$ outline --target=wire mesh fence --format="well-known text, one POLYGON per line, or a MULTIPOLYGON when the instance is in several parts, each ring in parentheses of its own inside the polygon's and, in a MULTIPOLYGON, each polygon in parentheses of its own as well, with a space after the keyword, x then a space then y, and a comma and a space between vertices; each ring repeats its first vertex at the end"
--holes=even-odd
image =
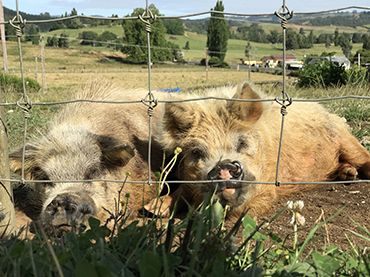
MULTIPOLYGON (((18 71, 22 80, 22 92, 18 101, 12 102, 0 102, 0 107, 15 107, 24 112, 23 125, 23 145, 22 170, 20 178, 13 178, 1 177, 0 182, 39 183, 43 180, 28 180, 25 175, 24 169, 26 145, 26 141, 28 136, 28 125, 29 119, 32 115, 32 107, 37 106, 44 106, 63 105, 75 103, 81 103, 126 104, 142 104, 146 106, 148 115, 148 167, 148 178, 145 180, 103 180, 98 179, 82 180, 48 180, 48 182, 65 183, 71 183, 103 181, 109 183, 121 183, 124 181, 128 183, 137 184, 147 183, 150 184, 157 184, 158 182, 152 179, 151 164, 152 154, 151 150, 153 126, 152 118, 153 112, 158 104, 163 103, 181 103, 197 101, 216 100, 220 100, 246 102, 275 102, 279 104, 281 108, 281 118, 278 153, 276 153, 276 167, 275 180, 270 182, 252 181, 240 181, 241 184, 295 185, 306 184, 333 184, 356 183, 370 183, 370 180, 339 181, 311 182, 282 182, 280 179, 280 170, 281 150, 284 146, 283 142, 284 132, 284 120, 288 113, 290 105, 294 105, 294 102, 322 102, 353 99, 351 100, 370 100, 370 96, 364 95, 350 95, 330 97, 306 99, 292 99, 287 92, 286 85, 286 33, 288 21, 293 17, 293 12, 289 10, 284 0, 281 7, 274 13, 260 14, 235 13, 212 11, 174 16, 158 16, 153 14, 150 9, 147 0, 143 14, 136 17, 131 16, 123 17, 99 17, 79 15, 45 20, 29 20, 22 18, 19 11, 18 0, 16 0, 16 7, 17 15, 12 19, 6 22, 0 22, 0 24, 10 24, 16 31, 16 36, 19 60, 19 67, 18 71), (152 63, 151 50, 157 47, 151 45, 151 30, 153 22, 160 19, 179 19, 197 17, 207 15, 214 17, 216 13, 229 17, 271 16, 275 15, 281 23, 281 28, 283 36, 282 50, 283 60, 282 67, 283 71, 281 83, 282 83, 282 89, 281 94, 274 98, 262 99, 233 99, 222 97, 201 97, 178 100, 158 100, 153 92, 152 83, 153 76, 152 71, 152 63), (22 38, 25 25, 30 24, 40 24, 54 22, 58 22, 75 19, 75 18, 114 21, 139 20, 143 23, 147 38, 147 45, 133 45, 110 42, 100 42, 100 43, 114 46, 143 47, 147 48, 147 66, 146 70, 148 87, 146 95, 143 95, 141 99, 122 101, 102 101, 82 99, 77 99, 61 101, 32 101, 31 97, 27 91, 22 46, 22 38)), ((343 8, 313 12, 296 12, 294 15, 309 16, 328 14, 352 9, 365 10, 370 10, 370 7, 351 6, 343 8)), ((213 181, 200 180, 196 181, 173 181, 169 180, 168 183, 190 184, 203 183, 212 183, 213 181)), ((71 40, 79 40, 79 38, 67 38, 71 40)), ((215 17, 219 19, 228 19, 223 17, 215 17)), ((4 124, 4 119, 2 116, 2 121, 4 124)))

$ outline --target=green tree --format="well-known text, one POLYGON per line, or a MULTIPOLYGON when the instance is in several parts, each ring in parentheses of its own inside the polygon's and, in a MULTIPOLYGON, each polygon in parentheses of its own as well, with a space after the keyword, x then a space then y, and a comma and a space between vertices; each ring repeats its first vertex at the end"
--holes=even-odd
POLYGON ((350 58, 351 54, 352 46, 351 40, 351 36, 348 35, 343 33, 344 34, 339 35, 337 39, 337 45, 341 47, 343 54, 348 58, 350 58))
POLYGON ((190 49, 190 45, 189 41, 186 41, 184 48, 184 49, 189 50, 190 49))
POLYGON ((329 42, 331 44, 333 41, 333 35, 331 34, 321 33, 323 34, 320 34, 316 37, 315 42, 318 43, 324 43, 322 44, 329 42))
POLYGON ((290 29, 288 29, 286 33, 286 49, 299 49, 300 47, 299 40, 298 42, 298 37, 297 33, 290 29))
MULTIPOLYGON (((219 13, 211 12, 211 17, 208 24, 207 33, 207 45, 209 52, 210 57, 217 57, 223 63, 226 53, 229 34, 228 25, 224 19, 224 15, 219 13)), ((224 10, 223 2, 218 0, 217 1, 214 10, 215 11, 223 12, 224 10)))
MULTIPOLYGON (((67 28, 72 29, 76 29, 84 27, 79 18, 75 18, 70 20, 69 20, 65 23, 67 28)), ((76 9, 74 7, 71 11, 70 16, 74 16, 78 15, 78 13, 76 9)))
POLYGON ((274 44, 282 41, 281 34, 281 33, 275 30, 271 30, 269 36, 268 34, 267 39, 270 43, 274 44))
MULTIPOLYGON (((125 40, 129 46, 123 46, 122 51, 129 56, 126 61, 136 63, 146 63, 148 58, 147 51, 147 33, 144 24, 138 20, 125 20, 122 25, 124 30, 124 34, 125 40)), ((152 49, 151 48, 152 62, 174 60, 174 49, 180 48, 176 45, 165 40, 165 28, 162 20, 158 19, 152 23, 150 36, 152 49)), ((130 16, 138 16, 143 14, 144 9, 140 8, 136 8, 130 16)), ((160 15, 159 11, 152 3, 149 7, 153 14, 160 15)))
POLYGON ((339 31, 337 27, 334 32, 334 45, 337 46, 338 46, 339 31))
POLYGON ((82 40, 80 44, 83 45, 88 45, 97 46, 99 38, 97 33, 92 31, 83 31, 83 32, 79 34, 79 38, 83 39, 82 40))
POLYGON ((62 33, 59 38, 58 41, 58 47, 61 48, 69 48, 69 42, 68 35, 66 33, 62 33))
POLYGON ((117 40, 117 35, 115 33, 108 31, 104 31, 103 33, 99 35, 99 40, 101 41, 108 42, 117 40))
POLYGON ((360 33, 353 33, 352 38, 352 43, 361 43, 362 41, 362 34, 360 33))
POLYGON ((71 11, 70 15, 73 16, 78 15, 78 13, 76 9, 74 7, 71 11))
POLYGON ((53 37, 48 37, 47 39, 46 46, 51 47, 58 47, 58 37, 55 35, 51 36, 53 37))
POLYGON ((354 56, 354 62, 356 62, 358 54, 360 54, 361 58, 361 62, 362 64, 369 63, 370 63, 370 48, 369 50, 363 49, 359 49, 361 50, 358 50, 354 56))
POLYGON ((245 56, 246 57, 249 59, 251 55, 251 50, 252 48, 250 42, 248 42, 245 47, 245 52, 244 50, 245 56))
POLYGON ((257 42, 261 42, 263 43, 267 42, 267 37, 264 29, 259 24, 255 23, 254 23, 250 26, 248 36, 249 34, 249 40, 257 42))
POLYGON ((168 34, 177 35, 183 35, 184 33, 184 26, 182 20, 178 19, 168 19, 163 21, 165 27, 168 34))
POLYGON ((370 36, 368 35, 364 35, 362 41, 363 39, 363 49, 368 50, 370 50, 370 36))
POLYGON ((310 46, 309 48, 311 48, 313 45, 315 41, 315 37, 312 30, 311 30, 307 38, 308 40, 308 44, 309 42, 310 46))
POLYGON ((33 45, 38 45, 40 40, 40 36, 39 29, 36 25, 32 24, 28 26, 26 25, 28 28, 26 29, 26 33, 27 35, 25 37, 26 41, 31 41, 33 45))

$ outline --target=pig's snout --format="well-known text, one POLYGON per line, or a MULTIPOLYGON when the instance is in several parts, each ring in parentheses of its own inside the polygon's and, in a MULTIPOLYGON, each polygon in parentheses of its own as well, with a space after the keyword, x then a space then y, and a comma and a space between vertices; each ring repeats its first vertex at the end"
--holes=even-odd
MULTIPOLYGON (((220 162, 209 172, 207 176, 208 180, 239 180, 243 179, 244 174, 243 167, 239 161, 224 160, 220 162)), ((226 186, 225 182, 224 185, 220 182, 219 186, 219 190, 226 186)))
POLYGON ((87 220, 91 216, 95 215, 96 209, 94 202, 89 196, 85 195, 79 195, 73 194, 65 193, 59 195, 55 197, 49 205, 45 208, 43 215, 44 222, 49 228, 56 229, 57 233, 61 232, 70 231, 82 231, 86 229, 87 220))

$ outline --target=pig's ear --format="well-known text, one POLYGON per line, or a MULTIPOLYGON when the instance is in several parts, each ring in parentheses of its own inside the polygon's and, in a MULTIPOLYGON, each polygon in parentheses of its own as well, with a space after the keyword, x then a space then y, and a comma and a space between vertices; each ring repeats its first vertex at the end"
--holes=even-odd
MULTIPOLYGON (((24 168, 25 177, 30 180, 32 173, 33 169, 35 166, 35 153, 36 147, 26 144, 25 149, 25 157, 23 166, 24 168)), ((9 156, 9 163, 10 169, 12 172, 21 175, 22 171, 23 147, 21 147, 16 150, 10 153, 9 156)))
POLYGON ((114 145, 108 146, 102 149, 102 163, 108 168, 121 167, 127 165, 130 160, 135 156, 134 148, 126 144, 116 144, 118 145, 114 145))
POLYGON ((97 135, 96 138, 98 144, 100 148, 102 153, 101 158, 102 165, 108 168, 112 168, 125 166, 131 159, 135 155, 134 148, 125 143, 121 143, 120 141, 113 137, 109 136, 97 135))
POLYGON ((165 105, 164 124, 164 132, 171 134, 175 138, 179 138, 190 130, 194 122, 195 118, 193 110, 189 104, 181 103, 180 104, 174 103, 168 103, 165 105))
MULTIPOLYGON (((252 123, 256 122, 259 119, 263 112, 263 106, 262 102, 247 102, 233 101, 229 101, 227 107, 229 112, 241 120, 246 121, 252 123)), ((250 85, 251 84, 245 83, 242 87, 233 97, 233 99, 254 99, 258 100, 261 99, 259 95, 250 85)))

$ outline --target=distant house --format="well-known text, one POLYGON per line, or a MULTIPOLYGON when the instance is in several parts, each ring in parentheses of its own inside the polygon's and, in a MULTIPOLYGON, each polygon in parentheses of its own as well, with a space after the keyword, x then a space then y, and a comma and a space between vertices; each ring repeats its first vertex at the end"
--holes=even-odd
POLYGON ((240 59, 241 64, 248 65, 250 64, 252 66, 257 66, 262 65, 262 61, 252 60, 249 61, 249 60, 240 59))
MULTIPOLYGON (((282 64, 283 60, 283 55, 268 55, 270 56, 265 56, 261 59, 265 67, 272 68, 274 68, 282 64)), ((290 64, 298 64, 301 63, 297 60, 295 55, 291 54, 287 54, 286 57, 285 61, 287 66, 290 64)))
POLYGON ((344 56, 321 56, 323 57, 318 57, 313 59, 308 63, 310 64, 314 64, 322 60, 327 60, 332 62, 338 65, 343 65, 346 70, 350 69, 351 65, 351 63, 348 58, 347 58, 344 56))

